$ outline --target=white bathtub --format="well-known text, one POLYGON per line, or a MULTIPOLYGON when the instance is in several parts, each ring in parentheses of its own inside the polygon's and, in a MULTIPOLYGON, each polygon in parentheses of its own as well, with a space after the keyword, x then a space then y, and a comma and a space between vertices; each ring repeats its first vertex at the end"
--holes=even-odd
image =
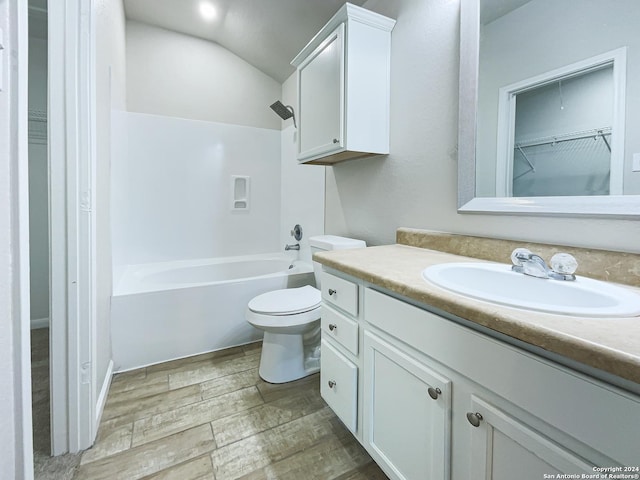
POLYGON ((273 254, 161 263, 129 266, 120 271, 112 299, 112 343, 115 371, 123 371, 175 359, 252 342, 260 339, 262 332, 255 329, 245 321, 244 314, 248 301, 258 294, 277 289, 313 284, 313 266, 292 260, 283 254, 273 254))

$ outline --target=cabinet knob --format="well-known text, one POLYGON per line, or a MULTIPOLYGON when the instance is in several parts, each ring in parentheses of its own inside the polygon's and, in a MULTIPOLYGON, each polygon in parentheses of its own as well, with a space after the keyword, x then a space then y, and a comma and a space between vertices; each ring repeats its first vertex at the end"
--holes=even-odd
POLYGON ((468 412, 466 415, 467 419, 471 425, 475 427, 479 427, 480 423, 483 419, 483 417, 480 413, 476 412, 468 412))
POLYGON ((438 397, 442 392, 440 388, 436 388, 430 387, 428 389, 428 393, 431 398, 435 400, 438 398, 438 397))
POLYGON ((332 389, 335 385, 336 387, 336 382, 332 380, 329 380, 328 383, 329 388, 331 388, 332 389))
POLYGON ((334 138, 333 141, 334 144, 336 144, 340 143, 339 140, 340 139, 334 138))
POLYGON ((328 292, 330 296, 331 296, 337 293, 337 291, 333 289, 329 289, 328 292))
POLYGON ((333 331, 337 329, 337 325, 335 324, 329 324, 329 327, 330 331, 333 331))

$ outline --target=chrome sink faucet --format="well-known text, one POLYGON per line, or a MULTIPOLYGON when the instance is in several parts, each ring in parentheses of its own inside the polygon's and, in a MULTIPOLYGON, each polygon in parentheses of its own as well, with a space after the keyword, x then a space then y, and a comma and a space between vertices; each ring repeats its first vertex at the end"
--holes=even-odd
POLYGON ((557 253, 551 259, 551 266, 547 265, 543 258, 535 254, 524 248, 517 248, 511 253, 512 267, 512 271, 539 278, 572 281, 576 279, 574 272, 576 271, 578 264, 576 260, 572 255, 565 253, 557 253))

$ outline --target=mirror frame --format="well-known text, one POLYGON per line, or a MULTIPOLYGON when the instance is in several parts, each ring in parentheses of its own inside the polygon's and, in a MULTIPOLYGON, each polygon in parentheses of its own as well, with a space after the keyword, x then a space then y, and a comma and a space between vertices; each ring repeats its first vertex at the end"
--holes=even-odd
POLYGON ((582 196, 564 197, 560 196, 548 197, 476 197, 476 160, 478 78, 479 72, 480 0, 461 0, 460 22, 460 60, 458 154, 458 213, 511 214, 525 215, 598 217, 632 219, 640 219, 640 195, 582 196))

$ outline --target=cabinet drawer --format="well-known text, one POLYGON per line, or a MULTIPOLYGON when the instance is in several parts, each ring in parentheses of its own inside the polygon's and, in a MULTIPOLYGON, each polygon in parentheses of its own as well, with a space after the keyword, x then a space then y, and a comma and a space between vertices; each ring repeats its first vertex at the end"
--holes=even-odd
POLYGON ((325 305, 322 309, 321 323, 324 336, 334 339, 355 355, 358 355, 358 323, 348 318, 325 305))
MULTIPOLYGON (((434 345, 430 334, 431 319, 436 319, 435 315, 376 291, 365 287, 364 296, 364 311, 367 322, 422 352, 431 351, 434 345)), ((443 321, 438 317, 436 321, 443 321)))
POLYGON ((331 346, 326 340, 321 340, 321 396, 352 433, 356 433, 357 423, 357 366, 331 346))
POLYGON ((322 288, 322 298, 328 303, 335 306, 356 317, 358 313, 358 285, 352 282, 348 281, 326 272, 322 272, 321 282, 322 288))

